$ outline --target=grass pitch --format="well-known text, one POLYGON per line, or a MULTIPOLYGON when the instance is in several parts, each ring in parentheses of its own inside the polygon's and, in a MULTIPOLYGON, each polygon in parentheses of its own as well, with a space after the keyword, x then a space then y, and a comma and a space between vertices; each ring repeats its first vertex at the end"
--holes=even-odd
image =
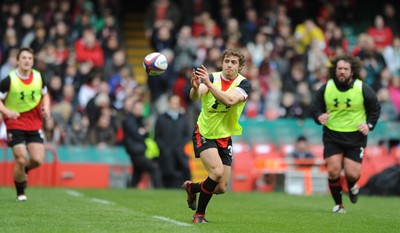
POLYGON ((109 189, 105 190, 89 189, 41 188, 30 187, 27 191, 28 201, 21 203, 15 202, 15 189, 8 187, 0 187, 0 232, 4 233, 33 232, 47 233, 64 232, 132 232, 136 233, 147 232, 152 233, 205 232, 209 233, 220 232, 238 232, 242 233, 279 232, 399 232, 400 226, 400 197, 378 197, 360 196, 358 204, 352 205, 347 196, 343 197, 347 214, 336 214, 330 213, 334 203, 329 195, 315 196, 293 196, 278 192, 274 193, 237 193, 229 192, 223 195, 214 195, 207 210, 207 218, 210 224, 192 224, 190 220, 194 212, 187 208, 186 201, 186 193, 182 190, 159 190, 109 189))

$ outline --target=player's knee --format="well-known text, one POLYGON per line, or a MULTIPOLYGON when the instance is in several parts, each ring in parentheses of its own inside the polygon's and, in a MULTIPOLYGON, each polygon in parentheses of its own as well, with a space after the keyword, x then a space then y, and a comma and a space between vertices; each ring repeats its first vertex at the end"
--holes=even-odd
POLYGON ((219 181, 222 177, 223 173, 223 168, 221 168, 217 167, 213 169, 209 172, 212 173, 209 175, 215 179, 215 181, 219 181))
POLYGON ((327 171, 330 177, 339 177, 341 172, 341 167, 339 166, 327 166, 327 171))
POLYGON ((15 158, 15 162, 17 166, 21 167, 25 167, 27 163, 27 161, 24 157, 20 156, 19 156, 15 158))
POLYGON ((356 172, 352 172, 354 173, 349 173, 345 175, 346 179, 346 180, 351 181, 356 181, 360 178, 360 174, 356 172))
POLYGON ((227 190, 227 186, 225 185, 218 185, 215 190, 214 193, 215 194, 224 194, 227 190))
POLYGON ((30 162, 32 167, 36 167, 41 165, 43 162, 43 160, 41 159, 35 158, 31 158, 30 162))

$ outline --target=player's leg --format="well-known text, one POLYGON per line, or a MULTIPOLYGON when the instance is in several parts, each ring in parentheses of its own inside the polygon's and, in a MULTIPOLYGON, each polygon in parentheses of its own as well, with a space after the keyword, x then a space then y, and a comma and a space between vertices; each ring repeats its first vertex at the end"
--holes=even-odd
POLYGON ((14 183, 16 188, 17 196, 17 201, 25 201, 26 199, 25 191, 27 184, 27 176, 25 172, 25 168, 27 163, 27 150, 25 144, 17 144, 12 147, 15 163, 13 174, 14 178, 14 183))
POLYGON ((28 173, 29 170, 34 169, 40 166, 42 163, 45 157, 44 137, 45 137, 43 132, 42 130, 38 130, 36 131, 25 131, 26 139, 27 149, 29 153, 29 159, 27 163, 25 168, 25 172, 28 173))
POLYGON ((27 143, 27 147, 29 154, 29 159, 27 162, 25 170, 26 172, 30 170, 34 169, 40 166, 43 162, 45 155, 45 149, 43 143, 37 142, 27 143))
POLYGON ((226 192, 230 179, 231 173, 231 166, 224 165, 224 170, 223 175, 218 184, 214 192, 214 194, 222 194, 226 192))
POLYGON ((344 212, 344 209, 342 199, 342 184, 340 178, 340 176, 342 168, 343 154, 339 153, 341 154, 334 154, 330 156, 325 159, 327 171, 328 173, 328 182, 329 188, 331 192, 332 197, 335 203, 335 208, 334 206, 333 212, 337 212, 340 213, 344 212))
MULTIPOLYGON (((358 200, 359 186, 355 183, 360 179, 361 167, 361 163, 362 157, 363 155, 356 154, 356 156, 351 156, 351 154, 348 158, 347 155, 344 159, 344 168, 347 185, 349 192, 349 197, 352 203, 356 203, 358 200)), ((365 149, 361 149, 361 154, 364 150, 365 149)))
POLYGON ((199 199, 197 209, 192 221, 196 223, 201 223, 206 222, 205 217, 204 219, 207 206, 212 197, 217 186, 223 175, 224 170, 224 166, 218 153, 218 148, 210 148, 205 150, 200 153, 200 157, 203 164, 208 173, 208 177, 201 183, 199 199))

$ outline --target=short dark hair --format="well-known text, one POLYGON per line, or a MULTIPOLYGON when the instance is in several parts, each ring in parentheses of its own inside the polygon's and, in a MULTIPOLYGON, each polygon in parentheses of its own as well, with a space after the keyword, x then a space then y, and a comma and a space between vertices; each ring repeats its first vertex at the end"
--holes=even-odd
POLYGON ((308 141, 306 137, 302 135, 301 135, 297 137, 296 142, 304 141, 307 142, 308 141))
POLYGON ((29 52, 30 53, 34 56, 35 54, 34 50, 31 48, 27 47, 24 47, 20 48, 17 54, 17 60, 19 60, 20 54, 25 51, 29 52))

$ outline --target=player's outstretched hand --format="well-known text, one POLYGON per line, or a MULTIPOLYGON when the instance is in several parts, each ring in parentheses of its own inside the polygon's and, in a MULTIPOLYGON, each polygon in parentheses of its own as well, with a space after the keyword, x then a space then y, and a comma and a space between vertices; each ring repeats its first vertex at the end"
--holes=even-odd
POLYGON ((194 68, 192 71, 191 80, 191 84, 194 89, 198 89, 200 85, 201 82, 199 77, 196 75, 196 71, 194 68))

